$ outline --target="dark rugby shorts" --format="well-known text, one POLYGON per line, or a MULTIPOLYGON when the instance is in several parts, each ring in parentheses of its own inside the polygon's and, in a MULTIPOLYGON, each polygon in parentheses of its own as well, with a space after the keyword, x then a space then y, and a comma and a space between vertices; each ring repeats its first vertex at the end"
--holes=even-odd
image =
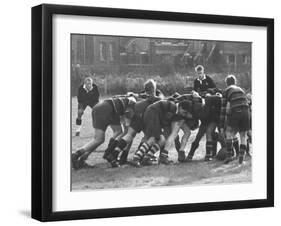
POLYGON ((78 110, 83 110, 84 111, 88 105, 84 103, 78 103, 78 110))
POLYGON ((213 97, 206 98, 206 103, 204 109, 204 121, 208 122, 209 123, 213 122, 215 123, 219 123, 220 119, 221 104, 220 103, 221 100, 217 98, 213 97))
POLYGON ((198 128, 199 126, 199 120, 197 119, 191 118, 193 119, 186 119, 185 122, 189 128, 190 130, 194 130, 198 128))
POLYGON ((114 113, 113 107, 109 102, 105 101, 99 103, 93 107, 92 111, 92 115, 93 127, 97 129, 101 129, 101 130, 105 131, 108 126, 111 125, 120 125, 121 127, 120 121, 120 117, 114 113))
POLYGON ((161 134, 162 134, 162 128, 160 123, 160 119, 159 112, 156 110, 152 108, 149 108, 145 111, 143 120, 144 122, 144 133, 147 138, 154 137, 155 139, 159 139, 161 134))
POLYGON ((84 111, 87 107, 88 105, 91 109, 92 108, 96 105, 96 102, 89 103, 87 102, 81 102, 79 103, 78 104, 78 110, 83 110, 84 111))
POLYGON ((227 117, 227 125, 234 129, 234 130, 244 132, 250 130, 250 122, 251 124, 250 116, 250 112, 248 108, 246 107, 244 108, 239 108, 231 110, 231 111, 227 117))
POLYGON ((138 134, 139 133, 144 130, 144 123, 142 117, 140 116, 135 115, 131 120, 130 127, 135 130, 138 134))

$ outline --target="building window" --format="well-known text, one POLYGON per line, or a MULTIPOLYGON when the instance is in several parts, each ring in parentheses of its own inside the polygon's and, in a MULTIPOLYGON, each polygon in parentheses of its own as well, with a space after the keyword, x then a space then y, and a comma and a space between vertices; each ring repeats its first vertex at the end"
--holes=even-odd
POLYGON ((234 64, 236 60, 235 57, 235 55, 233 54, 229 54, 227 57, 227 64, 234 64))
POLYGON ((242 55, 242 60, 243 64, 250 64, 250 56, 245 54, 242 55))
POLYGON ((93 36, 85 36, 85 64, 90 65, 94 64, 94 45, 93 36))
POLYGON ((77 40, 77 55, 76 62, 79 64, 84 64, 84 40, 82 36, 81 35, 81 39, 80 36, 77 40))
POLYGON ((139 58, 138 58, 137 54, 131 53, 129 53, 128 56, 128 64, 139 64, 139 58))
POLYGON ((116 54, 115 44, 116 43, 113 42, 109 43, 109 59, 110 61, 114 61, 115 59, 115 52, 116 54))
POLYGON ((123 64, 128 64, 128 56, 126 52, 121 52, 120 55, 120 62, 123 64))
POLYGON ((142 52, 140 53, 141 57, 141 64, 149 64, 149 57, 147 53, 146 52, 142 52))
POLYGON ((100 61, 106 61, 107 57, 106 52, 106 43, 105 42, 101 42, 100 45, 100 61))

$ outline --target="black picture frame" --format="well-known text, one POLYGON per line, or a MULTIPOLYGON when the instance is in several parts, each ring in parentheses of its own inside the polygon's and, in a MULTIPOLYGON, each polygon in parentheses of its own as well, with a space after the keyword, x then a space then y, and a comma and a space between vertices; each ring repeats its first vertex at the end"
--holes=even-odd
POLYGON ((223 210, 248 208, 269 207, 274 206, 274 19, 260 18, 195 14, 171 12, 150 11, 126 9, 73 6, 43 4, 32 8, 32 218, 42 221, 49 221, 115 217, 188 212, 223 210), (59 212, 54 212, 52 209, 53 196, 52 195, 52 128, 53 119, 52 114, 53 109, 52 60, 52 19, 55 14, 121 18, 187 22, 221 24, 226 25, 236 25, 259 26, 267 28, 267 198, 265 199, 219 202, 188 204, 134 207, 128 208, 98 209, 92 210, 78 210, 59 212))

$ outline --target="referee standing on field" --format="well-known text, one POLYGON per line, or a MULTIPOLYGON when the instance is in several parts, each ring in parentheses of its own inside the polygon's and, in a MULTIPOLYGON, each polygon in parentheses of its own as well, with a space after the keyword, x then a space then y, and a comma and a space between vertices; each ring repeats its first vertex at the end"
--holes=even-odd
POLYGON ((204 98, 206 94, 208 89, 213 89, 217 87, 212 79, 212 78, 205 74, 204 69, 205 68, 201 65, 199 65, 195 67, 195 71, 198 77, 194 80, 194 85, 193 90, 199 94, 200 96, 204 98))
MULTIPOLYGON (((203 98, 205 98, 205 96, 207 93, 208 89, 215 89, 216 87, 215 83, 214 82, 211 77, 207 76, 204 72, 204 67, 201 65, 199 65, 195 67, 195 70, 197 77, 194 81, 193 94, 194 95, 198 95, 198 94, 203 98)), ((204 135, 206 132, 206 128, 207 130, 206 124, 201 122, 199 129, 196 135, 196 137, 191 146, 189 153, 187 157, 188 160, 192 160, 194 153, 198 147, 201 139, 204 135)))
POLYGON ((79 86, 77 95, 78 105, 78 109, 76 121, 77 129, 75 135, 78 136, 80 135, 80 132, 82 124, 82 116, 87 106, 88 106, 91 108, 93 108, 99 101, 99 97, 100 95, 97 87, 94 83, 92 78, 90 77, 86 77, 84 80, 83 84, 79 86))

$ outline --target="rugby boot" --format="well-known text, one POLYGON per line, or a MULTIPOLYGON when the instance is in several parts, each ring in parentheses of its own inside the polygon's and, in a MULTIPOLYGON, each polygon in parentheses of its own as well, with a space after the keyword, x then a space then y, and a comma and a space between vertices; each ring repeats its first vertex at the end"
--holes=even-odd
POLYGON ((114 151, 108 154, 105 158, 111 165, 113 168, 120 167, 120 163, 119 165, 117 158, 118 159, 119 152, 115 150, 114 151))
POLYGON ((71 158, 72 166, 75 170, 79 168, 78 160, 80 156, 81 156, 83 152, 81 150, 83 149, 80 149, 78 150, 74 153, 71 154, 71 158))
POLYGON ((87 164, 88 165, 85 161, 86 161, 88 157, 88 153, 83 153, 77 160, 72 163, 74 163, 73 166, 74 169, 77 170, 85 167, 88 168, 87 164))
POLYGON ((159 158, 159 162, 157 163, 167 165, 173 164, 173 161, 168 159, 167 157, 160 156, 159 158))
POLYGON ((120 156, 119 163, 120 165, 124 165, 128 163, 128 159, 127 161, 129 151, 126 150, 122 152, 120 156))
POLYGON ((139 158, 135 158, 135 156, 132 160, 131 162, 130 160, 130 164, 133 165, 133 166, 138 168, 141 167, 141 162, 139 158))
POLYGON ((148 156, 144 156, 144 157, 141 162, 141 165, 145 166, 149 166, 153 165, 154 162, 153 159, 148 156))
POLYGON ((106 149, 104 153, 103 158, 106 159, 107 155, 109 155, 115 148, 118 144, 118 141, 112 138, 110 138, 107 149, 106 149))
POLYGON ((232 153, 227 153, 227 156, 223 163, 226 164, 227 164, 234 160, 234 156, 233 158, 232 153))

